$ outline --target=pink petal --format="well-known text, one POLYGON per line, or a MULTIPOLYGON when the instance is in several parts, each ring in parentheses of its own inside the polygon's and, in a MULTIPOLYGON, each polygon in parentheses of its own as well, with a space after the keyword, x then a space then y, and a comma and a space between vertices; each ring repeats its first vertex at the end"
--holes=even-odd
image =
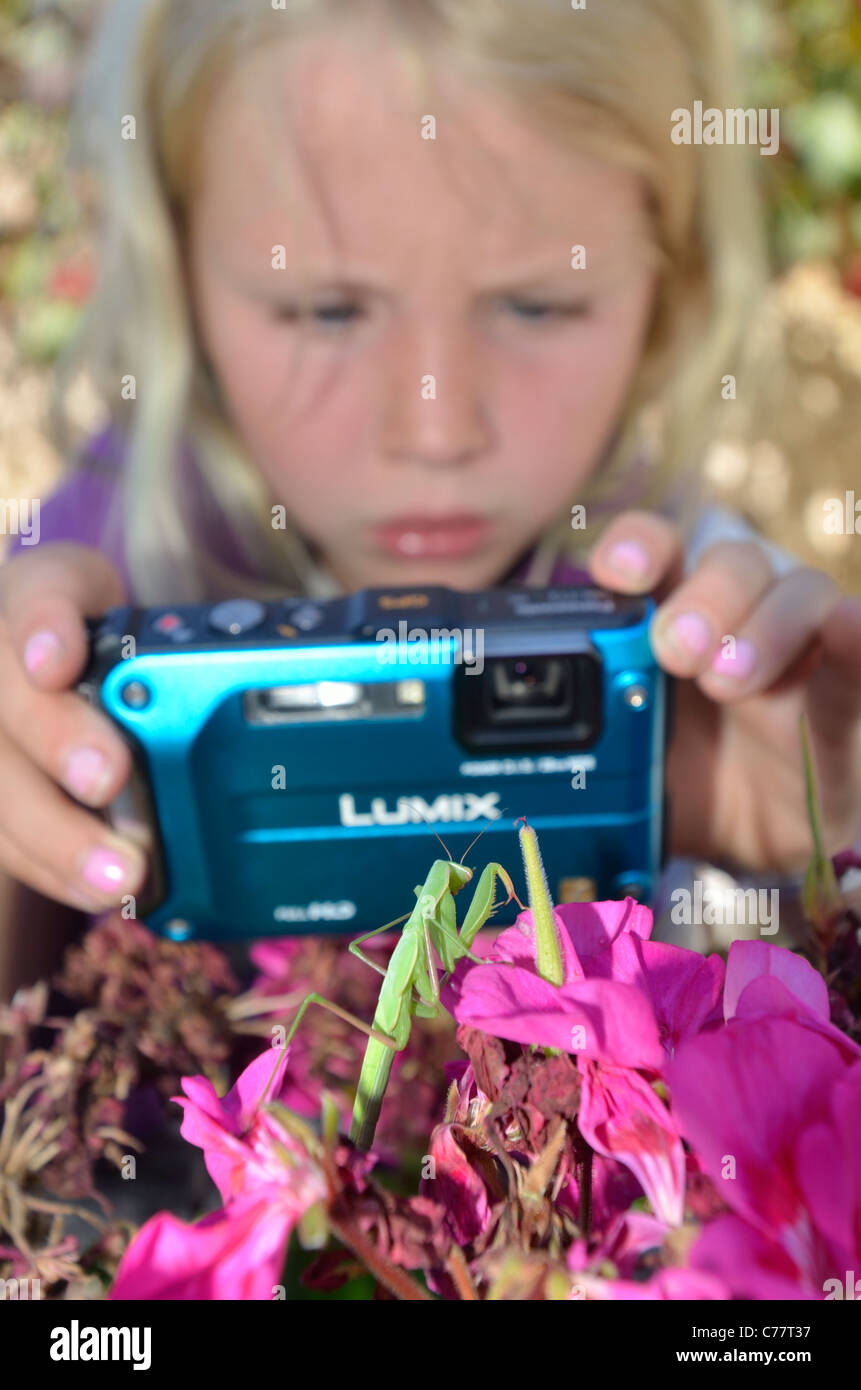
MULTIPOLYGON (((499 933, 487 956, 489 961, 506 961, 520 966, 537 976, 535 931, 531 910, 526 910, 518 915, 513 926, 499 933)), ((563 967, 564 983, 577 982, 584 980, 584 970, 560 912, 556 908, 554 916, 561 948, 563 967)))
POLYGON ((204 1077, 182 1078, 181 1083, 187 1097, 172 1098, 185 1109, 180 1131, 185 1140, 203 1149, 206 1168, 226 1202, 248 1188, 252 1170, 258 1165, 246 1137, 254 1122, 265 1093, 267 1099, 281 1099, 289 1084, 286 1074, 286 1054, 270 1047, 252 1061, 223 1100, 217 1097, 211 1083, 204 1077))
POLYGON ((203 1112, 196 1109, 191 1101, 177 1097, 177 1102, 186 1108, 180 1130, 183 1138, 203 1150, 206 1167, 225 1202, 238 1195, 246 1186, 247 1170, 254 1161, 254 1153, 246 1141, 237 1137, 203 1112))
POLYGON ((684 1149, 670 1114, 650 1086, 637 1072, 627 1068, 604 1066, 581 1058, 578 1063, 582 1079, 581 1103, 578 1115, 578 1126, 583 1136, 597 1152, 625 1164, 640 1182, 658 1217, 669 1225, 681 1225, 684 1211, 685 1167, 684 1149))
POLYGON ((721 1280, 701 1271, 683 1268, 668 1268, 659 1270, 646 1282, 596 1279, 592 1276, 583 1276, 583 1290, 586 1301, 711 1301, 728 1300, 731 1296, 728 1286, 721 1280))
POLYGON ((796 1154, 799 1179, 815 1226, 832 1248, 839 1267, 830 1272, 841 1279, 847 1269, 855 1269, 861 1278, 861 1063, 854 1065, 832 1088, 829 1120, 811 1126, 799 1137, 796 1154))
POLYGON ((279 1203, 276 1194, 256 1193, 253 1199, 235 1202, 189 1226, 167 1212, 160 1213, 145 1224, 124 1256, 109 1296, 110 1300, 269 1300, 281 1276, 288 1238, 298 1216, 279 1203))
MULTIPOLYGON (((601 1242, 600 1257, 612 1261, 623 1278, 631 1275, 638 1260, 646 1251, 661 1247, 668 1228, 664 1222, 647 1212, 628 1211, 621 1214, 601 1242)), ((596 1256, 595 1263, 600 1262, 596 1256)))
POLYGON ((182 1077, 180 1083, 188 1101, 179 1096, 170 1098, 185 1107, 189 1100, 193 1107, 216 1122, 222 1127, 235 1131, 231 1126, 224 1108, 223 1100, 218 1096, 211 1081, 202 1076, 182 1077))
POLYGON ((620 900, 609 900, 590 903, 563 904, 556 908, 583 962, 607 949, 624 934, 631 934, 643 939, 649 939, 653 926, 653 913, 630 897, 620 900))
POLYGON ((271 981, 282 982, 288 976, 290 967, 302 946, 301 937, 279 938, 257 942, 249 949, 249 958, 261 973, 263 981, 256 981, 255 985, 271 981))
POLYGON ((724 1017, 727 1021, 736 1014, 738 1001, 745 987, 752 981, 763 976, 770 976, 780 980, 799 1002, 826 1021, 830 1019, 828 991, 823 977, 800 955, 766 941, 733 941, 728 954, 724 995, 724 1017))
POLYGON ((759 1017, 755 1020, 735 1019, 718 1032, 702 1034, 682 1046, 666 1073, 678 1126, 731 1208, 773 1239, 794 1230, 806 1207, 792 1159, 798 1134, 807 1127, 828 1118, 830 1087, 846 1073, 840 1050, 829 1040, 791 1018, 759 1017))
POLYGON ((456 972, 443 994, 443 1001, 459 1023, 468 1023, 494 1036, 515 1041, 549 1046, 601 1060, 658 1071, 663 1065, 664 1057, 651 1007, 643 994, 632 987, 605 980, 590 980, 557 988, 521 966, 497 964, 473 967, 461 974, 456 972))
MULTIPOLYGON (((624 935, 632 934, 644 939, 649 937, 653 926, 652 912, 631 898, 626 899, 561 905, 554 910, 563 950, 564 983, 575 983, 591 973, 590 963, 609 949, 613 942, 624 935)), ((530 910, 520 913, 513 927, 498 934, 491 959, 508 960, 535 969, 534 927, 530 910)))
POLYGON ((249 1129, 262 1103, 281 1099, 281 1091, 284 1085, 289 1049, 269 1047, 247 1066, 223 1101, 225 1111, 230 1115, 236 1126, 235 1132, 242 1134, 249 1129))
POLYGON ((660 1037, 670 1057, 680 1042, 699 1033, 708 1022, 720 1020, 718 1010, 724 973, 723 961, 716 954, 705 958, 698 953, 671 944, 642 939, 636 935, 626 934, 615 941, 607 957, 613 979, 634 985, 649 998, 658 1025, 660 1037))
POLYGON ((772 976, 760 976, 751 981, 742 991, 736 1005, 735 1021, 751 1021, 756 1018, 784 1016, 792 1019, 801 1026, 828 1039, 837 1049, 848 1066, 861 1058, 861 1047, 841 1030, 809 1009, 787 987, 783 982, 772 976))
POLYGON ((747 1300, 807 1300, 823 1296, 803 1281, 797 1265, 779 1243, 735 1215, 724 1214, 707 1224, 688 1256, 691 1269, 725 1281, 733 1298, 747 1300))

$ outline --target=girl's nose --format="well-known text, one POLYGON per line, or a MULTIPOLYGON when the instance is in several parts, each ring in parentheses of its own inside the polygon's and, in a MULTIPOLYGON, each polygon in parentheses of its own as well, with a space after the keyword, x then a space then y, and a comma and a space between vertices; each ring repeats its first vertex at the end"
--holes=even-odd
POLYGON ((449 328, 399 334, 391 347, 386 376, 382 443, 384 456, 396 462, 419 463, 435 468, 462 468, 486 452, 492 444, 492 430, 485 394, 485 381, 480 356, 467 332, 449 328))

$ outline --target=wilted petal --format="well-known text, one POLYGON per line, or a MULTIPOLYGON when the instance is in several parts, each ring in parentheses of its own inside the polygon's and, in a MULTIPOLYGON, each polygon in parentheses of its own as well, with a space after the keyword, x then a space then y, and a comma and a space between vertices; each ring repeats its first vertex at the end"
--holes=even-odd
POLYGON ((446 1221, 457 1243, 461 1245, 470 1244, 485 1228, 490 1216, 490 1207, 485 1186, 479 1175, 471 1166, 456 1139, 453 1126, 441 1125, 435 1130, 431 1140, 429 1158, 433 1160, 433 1177, 422 1179, 421 1190, 423 1196, 431 1198, 445 1208, 446 1221))

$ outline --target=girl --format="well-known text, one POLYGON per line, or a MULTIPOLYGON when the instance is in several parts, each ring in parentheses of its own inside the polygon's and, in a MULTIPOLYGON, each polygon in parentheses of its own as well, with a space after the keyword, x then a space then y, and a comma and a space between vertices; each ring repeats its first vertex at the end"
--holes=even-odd
POLYGON ((85 656, 84 617, 131 598, 138 603, 424 583, 471 589, 517 580, 566 582, 584 574, 621 593, 657 593, 653 643, 663 667, 682 680, 669 773, 672 851, 776 875, 798 871, 809 852, 797 729, 800 710, 811 719, 830 848, 851 843, 861 821, 861 603, 842 599, 825 575, 785 564, 753 537, 710 543, 697 514, 696 464, 725 373, 737 374, 741 331, 761 278, 761 244, 751 185, 755 148, 675 143, 678 111, 738 104, 720 0, 626 0, 575 7, 567 0, 128 0, 110 4, 82 91, 76 127, 84 159, 101 171, 104 214, 99 283, 78 348, 111 406, 111 425, 41 515, 41 543, 12 557, 0 577, 0 853, 7 991, 41 967, 35 947, 57 948, 56 912, 106 910, 139 888, 146 868, 142 847, 108 832, 97 814, 128 778, 129 755, 113 729, 71 691, 85 656))

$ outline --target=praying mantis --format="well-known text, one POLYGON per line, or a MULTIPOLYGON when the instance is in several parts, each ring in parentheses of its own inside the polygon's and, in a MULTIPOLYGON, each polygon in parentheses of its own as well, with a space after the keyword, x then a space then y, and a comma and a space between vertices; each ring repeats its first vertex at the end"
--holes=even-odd
MULTIPOLYGON (((481 963, 469 948, 498 905, 503 906, 513 899, 523 908, 505 869, 498 863, 489 863, 481 873, 459 932, 456 918, 455 895, 474 879, 473 869, 452 860, 442 841, 447 858, 435 860, 423 884, 415 889, 417 901, 411 912, 356 939, 348 946, 351 953, 384 977, 371 1027, 316 992, 305 997, 291 1025, 269 1084, 309 1005, 317 1004, 367 1033, 368 1038, 352 1114, 350 1138, 359 1150, 366 1151, 372 1144, 395 1054, 408 1046, 413 1017, 434 1018, 441 1012, 440 987, 434 951, 448 976, 463 957, 481 963), (401 923, 405 923, 386 970, 359 949, 365 941, 401 923), (495 902, 497 880, 503 884, 509 893, 504 905, 495 902)), ((464 851, 464 859, 480 836, 464 851)))

